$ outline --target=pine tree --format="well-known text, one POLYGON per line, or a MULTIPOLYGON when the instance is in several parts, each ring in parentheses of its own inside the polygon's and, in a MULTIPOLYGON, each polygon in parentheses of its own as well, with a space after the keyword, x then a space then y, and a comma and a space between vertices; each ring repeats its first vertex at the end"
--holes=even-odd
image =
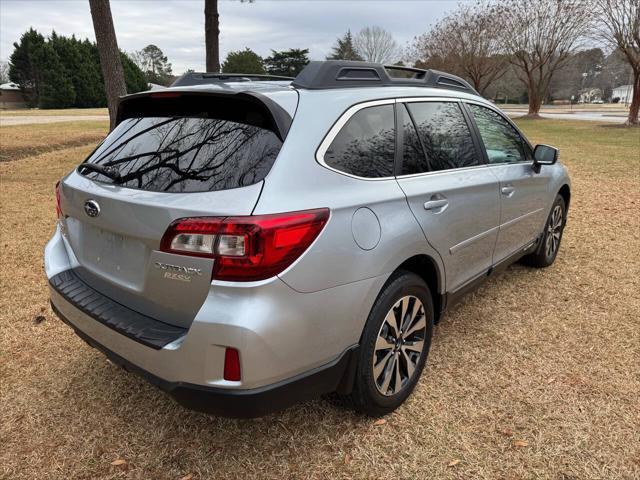
POLYGON ((222 65, 222 72, 227 73, 261 74, 265 74, 265 71, 262 58, 250 49, 246 48, 246 50, 230 52, 222 65))
POLYGON ((342 38, 338 38, 335 46, 332 47, 332 51, 330 55, 326 57, 329 60, 344 60, 361 61, 363 60, 355 49, 351 32, 349 29, 342 38))
POLYGON ((14 50, 10 57, 9 77, 12 82, 18 84, 29 105, 33 107, 37 106, 39 101, 41 73, 37 67, 34 60, 34 53, 46 43, 44 37, 31 27, 30 29, 21 36, 20 41, 13 44, 14 50))
POLYGON ((284 51, 278 51, 272 50, 272 56, 265 59, 264 62, 267 72, 272 75, 277 75, 295 77, 309 62, 308 54, 310 50, 306 49, 292 49, 284 51))
POLYGON ((39 91, 38 108, 67 108, 74 105, 75 97, 75 90, 65 68, 51 44, 45 43, 38 47, 33 53, 33 60, 35 67, 39 72, 39 91))

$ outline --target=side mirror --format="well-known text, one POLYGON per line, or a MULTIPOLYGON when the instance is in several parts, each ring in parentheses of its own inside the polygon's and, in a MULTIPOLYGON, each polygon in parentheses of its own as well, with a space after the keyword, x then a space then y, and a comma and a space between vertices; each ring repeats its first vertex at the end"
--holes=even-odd
POLYGON ((534 160, 534 165, 552 165, 556 163, 559 155, 559 150, 556 148, 548 145, 540 144, 535 147, 533 154, 534 160))

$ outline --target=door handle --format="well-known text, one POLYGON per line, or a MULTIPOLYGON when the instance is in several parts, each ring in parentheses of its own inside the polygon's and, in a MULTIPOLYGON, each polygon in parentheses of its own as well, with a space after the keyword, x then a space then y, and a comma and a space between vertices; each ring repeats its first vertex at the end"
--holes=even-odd
POLYGON ((501 188, 501 191, 502 195, 509 197, 511 197, 515 191, 515 188, 512 186, 505 186, 501 188))
POLYGON ((448 204, 448 200, 446 199, 438 199, 436 200, 431 200, 424 203, 424 209, 427 210, 436 210, 441 209, 447 206, 448 204))

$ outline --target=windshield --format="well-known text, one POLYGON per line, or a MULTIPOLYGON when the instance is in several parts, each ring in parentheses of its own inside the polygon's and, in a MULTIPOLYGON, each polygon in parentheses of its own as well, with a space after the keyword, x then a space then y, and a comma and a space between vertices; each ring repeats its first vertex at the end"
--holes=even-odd
MULTIPOLYGON (((183 117, 145 117, 127 119, 121 122, 85 162, 102 167, 103 173, 97 169, 79 168, 80 173, 92 179, 143 190, 173 192, 191 192, 225 190, 254 184, 262 180, 270 170, 283 143, 274 132, 260 127, 262 118, 248 118, 246 124, 224 119, 183 117)), ((249 112, 248 116, 259 116, 258 112, 249 112)))

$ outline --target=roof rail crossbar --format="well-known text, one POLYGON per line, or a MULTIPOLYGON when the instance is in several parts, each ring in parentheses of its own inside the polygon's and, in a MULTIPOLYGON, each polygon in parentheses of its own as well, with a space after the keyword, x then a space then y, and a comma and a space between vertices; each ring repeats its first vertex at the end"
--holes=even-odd
POLYGON ((307 89, 324 89, 354 87, 389 86, 410 86, 451 89, 455 89, 478 95, 474 88, 463 79, 454 75, 434 70, 426 70, 417 68, 394 65, 385 65, 374 63, 354 61, 338 61, 314 61, 309 63, 294 80, 291 85, 296 88, 307 89))
POLYGON ((187 86, 202 85, 214 83, 235 82, 275 81, 293 81, 293 77, 259 74, 246 74, 224 73, 198 72, 188 72, 176 79, 171 86, 173 87, 180 86, 187 86))

